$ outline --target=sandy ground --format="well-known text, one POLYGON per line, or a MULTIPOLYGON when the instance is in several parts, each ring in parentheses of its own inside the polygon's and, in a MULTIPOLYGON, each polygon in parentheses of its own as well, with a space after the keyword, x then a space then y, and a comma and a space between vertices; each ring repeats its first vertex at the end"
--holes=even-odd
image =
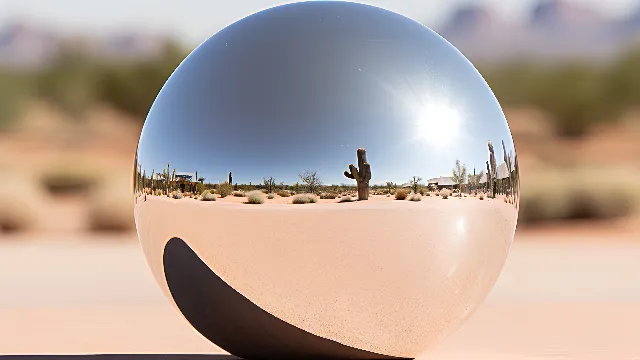
MULTIPOLYGON (((0 244, 0 354, 173 353, 194 353, 221 354, 225 352, 201 337, 172 307, 155 283, 137 244, 119 239, 70 237, 53 242, 48 238, 18 238, 0 244)), ((640 280, 640 243, 610 239, 590 239, 582 244, 557 238, 553 241, 545 241, 532 237, 520 237, 514 244, 504 270, 488 299, 461 329, 419 358, 424 360, 501 359, 517 360, 522 359, 640 359, 640 280)))
POLYGON ((365 350, 402 357, 413 357, 444 335, 450 332, 475 311, 478 303, 492 287, 503 265, 515 229, 515 207, 500 200, 426 198, 420 202, 398 201, 382 196, 373 196, 370 201, 340 204, 336 200, 302 205, 290 204, 290 199, 277 198, 260 205, 241 204, 238 197, 212 202, 147 196, 147 202, 139 202, 136 210, 138 230, 154 273, 167 293, 161 262, 164 245, 173 235, 184 239, 216 273, 235 289, 266 311, 308 332, 365 350))

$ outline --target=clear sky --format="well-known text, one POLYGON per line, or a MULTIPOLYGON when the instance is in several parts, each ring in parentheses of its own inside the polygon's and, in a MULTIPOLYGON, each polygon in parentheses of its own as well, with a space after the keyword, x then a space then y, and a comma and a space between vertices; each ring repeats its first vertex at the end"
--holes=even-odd
POLYGON ((257 183, 269 176, 289 184, 297 181, 297 173, 315 169, 326 184, 355 183, 342 175, 350 163, 357 164, 356 148, 365 147, 372 172, 372 184, 387 181, 405 183, 415 174, 425 179, 450 175, 457 158, 471 168, 483 168, 488 157, 487 140, 494 142, 498 163, 503 162, 500 142, 504 139, 508 151, 514 148, 505 118, 494 96, 478 72, 460 53, 441 37, 416 22, 393 13, 368 6, 328 2, 311 2, 306 4, 281 7, 240 21, 207 40, 179 66, 158 96, 143 129, 139 147, 139 162, 148 173, 165 168, 168 162, 180 172, 196 172, 212 182, 223 181, 231 170, 237 183, 257 183))
MULTIPOLYGON (((0 23, 17 18, 53 26, 58 29, 65 31, 101 32, 125 29, 141 29, 153 32, 170 33, 191 46, 195 46, 224 27, 252 13, 277 5, 292 1, 253 0, 91 0, 0 0, 0 23)), ((382 7, 423 22, 428 26, 434 28, 438 26, 457 4, 470 2, 487 3, 503 15, 516 21, 523 16, 534 0, 370 0, 360 2, 382 7)), ((638 5, 638 0, 567 0, 572 3, 589 5, 613 16, 623 14, 638 5)))

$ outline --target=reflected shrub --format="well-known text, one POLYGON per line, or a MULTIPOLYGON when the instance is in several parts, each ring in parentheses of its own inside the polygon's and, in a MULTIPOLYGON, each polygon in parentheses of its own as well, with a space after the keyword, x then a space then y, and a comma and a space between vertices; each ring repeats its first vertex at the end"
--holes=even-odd
POLYGON ((317 203, 318 199, 316 195, 312 194, 297 194, 299 195, 295 195, 292 201, 293 204, 302 204, 313 203, 317 203))
POLYGON ((265 195, 262 191, 254 190, 256 191, 252 191, 247 194, 247 203, 252 204, 263 204, 265 201, 265 195))
POLYGON ((404 200, 408 197, 409 193, 410 193, 408 189, 398 189, 395 191, 395 195, 394 195, 396 200, 404 200))

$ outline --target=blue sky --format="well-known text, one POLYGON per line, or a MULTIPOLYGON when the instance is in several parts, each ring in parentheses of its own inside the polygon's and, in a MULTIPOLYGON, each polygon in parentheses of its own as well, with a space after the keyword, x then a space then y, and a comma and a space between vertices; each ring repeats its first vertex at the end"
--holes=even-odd
POLYGON ((237 183, 258 183, 265 177, 274 176, 277 182, 295 183, 299 172, 316 169, 325 184, 352 183, 342 174, 350 163, 356 163, 356 148, 366 147, 374 184, 386 181, 405 183, 414 174, 426 179, 450 174, 457 158, 470 167, 482 168, 488 157, 487 140, 493 141, 499 164, 502 158, 501 141, 511 150, 513 146, 505 118, 494 96, 473 66, 449 43, 420 24, 393 13, 359 5, 314 2, 309 4, 282 7, 242 20, 211 37, 184 61, 161 91, 144 126, 139 149, 139 161, 147 172, 162 170, 169 161, 178 171, 195 172, 213 182, 223 181, 231 170, 237 183))
MULTIPOLYGON (((252 13, 291 1, 255 0, 112 0, 107 1, 67 0, 0 0, 0 24, 10 19, 18 18, 48 25, 64 31, 77 31, 90 32, 117 31, 123 29, 140 29, 152 32, 170 33, 194 47, 222 28, 252 13)), ((505 17, 519 20, 534 0, 450 0, 446 1, 434 0, 371 0, 360 2, 382 7, 426 23, 429 27, 436 27, 457 4, 471 2, 480 2, 489 4, 505 17)), ((637 0, 617 0, 613 1, 593 0, 568 0, 577 4, 587 4, 613 16, 622 14, 638 4, 637 0)))

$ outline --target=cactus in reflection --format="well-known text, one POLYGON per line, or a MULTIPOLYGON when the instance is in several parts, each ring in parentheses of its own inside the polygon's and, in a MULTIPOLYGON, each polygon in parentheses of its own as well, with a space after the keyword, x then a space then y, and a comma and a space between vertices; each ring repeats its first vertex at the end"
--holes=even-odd
POLYGON ((170 187, 170 191, 172 191, 172 193, 175 189, 175 177, 176 169, 174 168, 171 174, 170 187))
POLYGON ((368 200, 369 192, 369 182, 371 178, 371 172, 370 165, 367 161, 366 156, 366 150, 363 148, 359 148, 357 151, 358 166, 357 168, 352 164, 349 165, 349 170, 344 172, 345 177, 356 180, 357 184, 358 194, 358 200, 368 200))
POLYGON ((491 181, 492 181, 490 168, 489 161, 486 162, 487 174, 486 186, 486 190, 488 193, 491 186, 491 181))
POLYGON ((496 168, 497 168, 494 150, 493 146, 491 141, 488 141, 488 146, 490 154, 491 176, 491 181, 490 185, 491 197, 495 198, 496 194, 497 178, 496 168))

